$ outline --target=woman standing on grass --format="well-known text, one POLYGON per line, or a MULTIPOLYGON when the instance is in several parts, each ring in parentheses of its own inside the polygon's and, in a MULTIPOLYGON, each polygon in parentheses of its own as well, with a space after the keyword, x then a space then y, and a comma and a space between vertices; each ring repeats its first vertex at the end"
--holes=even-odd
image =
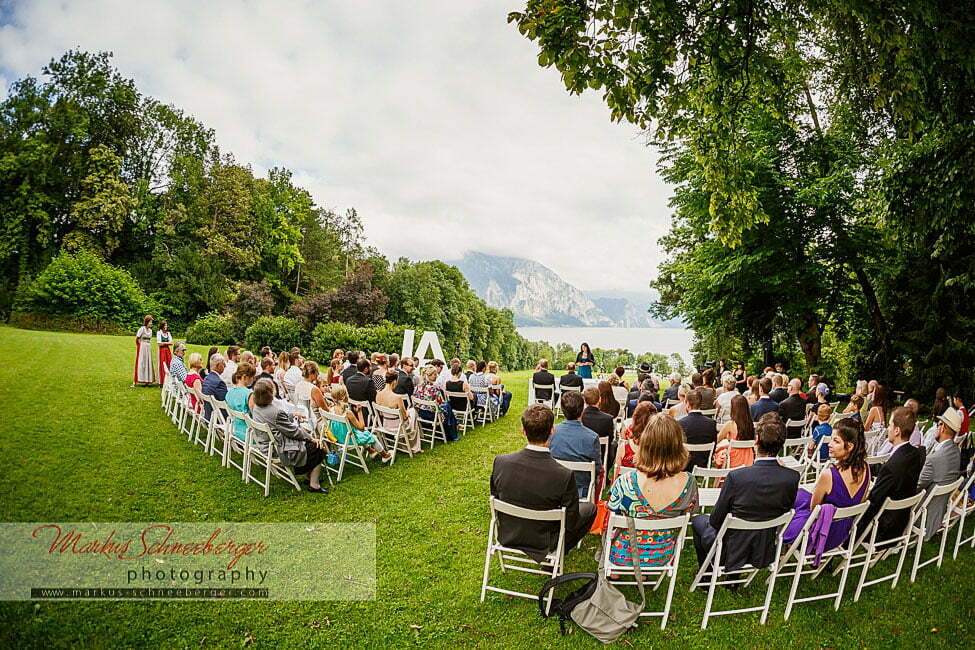
POLYGON ((163 320, 160 324, 160 328, 157 334, 157 339, 159 363, 158 368, 159 370, 160 384, 165 384, 166 380, 166 373, 170 366, 172 361, 172 336, 167 321, 163 320))
POLYGON ((152 331, 152 327, 153 319, 151 315, 145 315, 143 325, 136 333, 136 355, 134 373, 134 377, 132 387, 138 384, 148 385, 156 382, 156 374, 153 366, 151 353, 152 331))
POLYGON ((592 368, 595 363, 595 359, 588 344, 584 342, 581 345, 576 361, 576 370, 578 375, 585 379, 592 378, 592 368))

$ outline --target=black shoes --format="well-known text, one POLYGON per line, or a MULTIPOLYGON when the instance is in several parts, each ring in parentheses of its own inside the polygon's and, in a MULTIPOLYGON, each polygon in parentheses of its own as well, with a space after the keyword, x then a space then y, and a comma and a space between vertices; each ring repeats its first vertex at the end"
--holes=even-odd
POLYGON ((313 488, 310 484, 306 485, 306 489, 310 492, 322 494, 328 494, 329 490, 325 487, 321 486, 317 488, 313 488))

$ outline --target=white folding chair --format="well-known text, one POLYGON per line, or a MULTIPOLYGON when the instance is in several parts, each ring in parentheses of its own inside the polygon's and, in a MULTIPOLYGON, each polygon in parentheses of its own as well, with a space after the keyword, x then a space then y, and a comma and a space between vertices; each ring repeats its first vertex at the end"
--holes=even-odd
POLYGON ((363 423, 366 428, 370 427, 373 416, 373 402, 349 399, 348 402, 350 406, 357 406, 360 408, 360 412, 363 419, 363 423))
POLYGON ((715 468, 696 466, 692 469, 691 474, 697 482, 699 490, 704 489, 719 489, 718 483, 727 477, 729 473, 737 468, 715 468))
POLYGON ((475 408, 475 416, 479 413, 482 426, 495 420, 495 410, 493 404, 493 397, 487 387, 478 387, 470 386, 470 390, 474 394, 476 403, 475 408))
POLYGON ((200 445, 204 446, 204 453, 206 453, 206 437, 201 436, 202 432, 209 427, 209 422, 206 416, 206 406, 211 403, 211 396, 205 394, 201 396, 197 396, 197 408, 189 410, 190 421, 186 432, 188 440, 195 445, 200 445))
POLYGON ((703 415, 711 418, 716 420, 718 414, 719 408, 711 408, 713 409, 702 410, 699 412, 703 415))
POLYGON ((558 463, 574 472, 585 472, 589 475, 588 488, 585 496, 579 496, 579 502, 590 502, 595 503, 596 499, 594 495, 595 491, 596 475, 595 462, 591 461, 586 462, 555 459, 558 463))
POLYGON ((227 419, 226 415, 228 407, 226 402, 218 400, 212 396, 206 396, 205 399, 211 404, 211 415, 208 427, 204 448, 204 452, 211 456, 214 454, 216 445, 219 441, 221 445, 221 459, 223 456, 223 447, 226 443, 227 419))
POLYGON ((222 464, 226 467, 233 467, 240 471, 242 481, 246 481, 245 469, 247 450, 247 429, 245 429, 245 437, 242 441, 234 435, 235 429, 235 421, 238 420, 247 424, 247 414, 227 407, 228 414, 227 423, 228 430, 225 439, 222 456, 222 464), (234 459, 235 453, 240 455, 239 465, 234 459))
POLYGON ((244 413, 245 421, 248 425, 248 429, 246 451, 244 459, 244 473, 245 481, 251 481, 263 488, 265 497, 269 496, 271 477, 275 476, 287 482, 300 492, 301 488, 291 468, 285 466, 281 463, 275 439, 270 429, 266 424, 257 422, 244 413), (256 466, 260 469, 264 469, 262 482, 261 477, 253 475, 252 470, 256 466))
POLYGON ((167 403, 171 395, 172 387, 172 378, 169 372, 168 367, 164 362, 161 366, 160 371, 165 379, 162 381, 160 394, 161 406, 165 411, 167 407, 167 403))
MULTIPOLYGON (((967 537, 964 532, 966 519, 971 518, 975 521, 975 501, 969 493, 975 483, 975 471, 972 476, 967 480, 959 494, 955 497, 949 505, 949 510, 957 522, 958 529, 952 557, 956 560, 960 547, 964 544, 969 544, 975 549, 975 527, 967 537)), ((943 543, 948 535, 944 534, 942 542, 943 543)))
POLYGON ((394 464, 397 452, 403 452, 412 458, 413 454, 410 442, 410 437, 408 429, 408 422, 405 422, 399 410, 383 406, 378 404, 374 404, 375 422, 371 430, 375 436, 379 437, 385 442, 385 446, 391 453, 390 465, 394 464))
POLYGON ((556 419, 561 416, 561 398, 565 393, 570 392, 582 392, 582 387, 577 387, 563 386, 559 385, 559 395, 553 410, 556 419))
MULTIPOLYGON (((538 595, 499 588, 488 584, 492 557, 496 556, 503 574, 507 569, 546 576, 549 580, 558 576, 563 572, 566 528, 565 519, 565 508, 542 511, 533 510, 513 505, 490 496, 491 519, 489 527, 480 601, 484 603, 486 592, 490 591, 537 601, 538 595), (559 526, 558 540, 555 549, 548 553, 544 561, 539 565, 522 551, 502 545, 499 541, 498 513, 509 517, 539 522, 557 522, 559 526)), ((550 610, 554 589, 546 600, 546 614, 550 610)))
POLYGON ((727 466, 729 469, 733 469, 742 465, 735 466, 731 464, 731 451, 737 449, 756 449, 756 440, 728 440, 728 455, 727 466))
POLYGON ((331 432, 331 422, 336 422, 345 427, 346 433, 344 439, 336 442, 329 442, 330 446, 334 447, 339 457, 339 462, 337 468, 326 465, 329 472, 336 474, 335 482, 342 481, 346 464, 360 468, 368 475, 369 471, 363 451, 364 446, 357 443, 352 426, 348 419, 348 414, 339 415, 326 411, 320 411, 320 415, 326 420, 324 424, 331 432))
MULTIPOLYGON (((656 575, 652 588, 655 592, 665 579, 670 578, 662 612, 644 611, 640 613, 640 617, 661 617, 660 629, 665 629, 668 620, 678 572, 682 548, 690 517, 686 514, 678 517, 659 519, 650 519, 634 518, 634 527, 637 532, 653 532, 659 534, 664 534, 671 530, 675 537, 674 548, 670 558, 665 564, 657 566, 639 566, 644 581, 647 587, 656 575)), ((635 572, 632 564, 640 560, 633 557, 633 549, 637 541, 630 539, 631 559, 631 566, 614 564, 609 554, 615 534, 629 533, 626 517, 611 512, 603 542, 603 567, 606 576, 615 575, 620 577, 607 580, 612 584, 621 585, 636 585, 635 572), (632 576, 632 580, 623 580, 623 576, 632 576)))
POLYGON ((548 385, 539 385, 532 382, 531 386, 533 398, 529 404, 544 404, 554 411, 556 403, 556 388, 554 384, 548 385), (538 390, 547 391, 551 394, 548 398, 542 398, 538 397, 538 390))
MULTIPOLYGON (((848 564, 852 551, 852 545, 844 542, 832 549, 826 550, 820 555, 818 566, 810 545, 810 532, 823 512, 822 506, 818 505, 813 510, 797 537, 778 561, 778 574, 780 578, 793 577, 784 615, 784 620, 789 620, 794 604, 834 598, 834 609, 838 610, 842 599, 848 574, 848 564), (810 575, 816 580, 833 558, 839 558, 843 564, 837 591, 800 598, 796 598, 797 589, 802 575, 810 575)), ((869 505, 866 501, 854 506, 836 509, 833 516, 831 526, 835 526, 840 522, 852 520, 848 539, 856 539, 858 523, 869 505)))
POLYGON ((313 403, 311 399, 299 399, 297 402, 297 406, 301 409, 303 409, 307 418, 307 428, 314 437, 318 438, 318 424, 316 416, 317 407, 313 403))
POLYGON ((920 492, 914 496, 899 500, 894 500, 888 497, 873 519, 859 534, 859 539, 855 540, 851 546, 851 553, 848 560, 844 562, 834 572, 834 576, 843 570, 862 567, 854 597, 854 602, 858 601, 864 587, 891 580, 891 589, 896 587, 907 554, 916 508, 924 496, 924 492, 920 492), (877 540, 879 520, 884 513, 908 509, 908 521, 901 535, 888 540, 877 540), (899 554, 895 572, 867 581, 869 569, 890 554, 899 554))
POLYGON ((674 399, 669 399, 667 400, 666 400, 664 405, 664 409, 669 409, 674 406, 680 404, 680 400, 674 399))
POLYGON ((807 425, 807 420, 803 419, 788 419, 786 422, 786 426, 787 432, 796 429, 800 429, 800 437, 808 437, 808 432, 806 431, 807 425))
POLYGON ((708 457, 706 467, 709 468, 712 466, 713 454, 715 446, 715 443, 708 443, 692 444, 684 442, 685 449, 692 455, 696 452, 708 452, 708 457))
POLYGON ((417 423, 420 428, 421 444, 425 442, 429 444, 432 450, 437 440, 447 443, 445 424, 443 411, 435 401, 414 398, 414 404, 417 411, 417 423), (418 415, 424 408, 428 414, 432 410, 433 416, 432 420, 428 420, 418 415))
POLYGON ((875 455, 866 457, 866 463, 869 465, 884 465, 890 457, 892 455, 888 453, 887 454, 875 455))
POLYGON ((951 494, 961 487, 965 477, 959 476, 955 481, 949 484, 932 486, 918 507, 917 515, 912 522, 914 536, 912 542, 916 547, 910 581, 915 582, 917 573, 919 569, 934 563, 940 567, 945 547, 945 541, 949 534, 951 517, 951 507, 946 507, 941 523, 935 535, 940 534, 942 538, 939 544, 939 549, 937 553, 927 560, 921 561, 921 556, 926 534, 928 511, 933 500, 942 497, 949 499, 951 494))
POLYGON ((720 585, 748 585, 761 570, 749 564, 733 570, 727 570, 721 563, 725 535, 728 530, 744 530, 753 531, 777 529, 774 558, 781 556, 783 528, 793 519, 794 509, 776 518, 766 521, 746 521, 729 514, 725 519, 712 546, 694 579, 690 589, 692 591, 707 584, 708 592, 701 627, 706 629, 710 617, 758 611, 762 612, 760 621, 763 626, 766 622, 778 571, 778 563, 773 561, 770 565, 764 605, 730 610, 712 610, 715 589, 720 585))
POLYGON ((453 397, 456 402, 462 399, 465 406, 463 410, 453 408, 454 402, 450 402, 458 424, 458 431, 459 435, 465 434, 468 429, 473 429, 475 421, 475 414, 467 394, 463 392, 446 391, 445 395, 449 402, 453 397))

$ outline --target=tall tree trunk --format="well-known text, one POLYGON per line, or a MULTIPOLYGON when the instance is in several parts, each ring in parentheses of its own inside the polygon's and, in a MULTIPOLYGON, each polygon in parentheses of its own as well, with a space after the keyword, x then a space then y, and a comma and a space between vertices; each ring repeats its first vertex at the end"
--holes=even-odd
POLYGON ((807 373, 811 373, 817 370, 821 359, 822 347, 821 333, 817 320, 815 316, 811 316, 806 319, 805 324, 797 334, 800 346, 803 352, 807 368, 807 373))

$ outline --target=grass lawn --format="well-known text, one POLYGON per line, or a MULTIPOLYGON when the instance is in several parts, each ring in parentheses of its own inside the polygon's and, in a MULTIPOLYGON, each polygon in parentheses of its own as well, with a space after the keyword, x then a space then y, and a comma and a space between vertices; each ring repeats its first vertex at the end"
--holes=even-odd
MULTIPOLYGON (((525 405, 528 373, 509 373, 505 379, 514 396, 511 413, 500 422, 476 430, 461 441, 365 474, 353 469, 328 497, 296 492, 278 480, 269 498, 181 437, 161 410, 157 388, 130 388, 134 347, 132 338, 25 331, 0 326, 0 404, 7 415, 0 427, 0 450, 5 461, 0 477, 0 521, 149 521, 374 522, 377 527, 378 598, 367 602, 8 602, 0 604, 0 644, 5 647, 198 647, 205 646, 310 647, 596 647, 600 645, 579 630, 562 640, 555 620, 542 621, 533 602, 493 594, 481 605, 479 593, 488 518, 488 483, 493 456, 522 447, 517 416, 525 405)), ((754 614, 714 619, 706 632, 699 629, 705 593, 687 593, 696 563, 689 548, 666 631, 649 622, 616 643, 627 646, 870 647, 894 646, 970 646, 975 632, 975 551, 963 549, 958 560, 923 569, 915 585, 903 578, 895 592, 885 585, 870 587, 858 603, 852 603, 852 589, 837 613, 825 602, 798 605, 789 622, 782 622, 786 585, 777 588, 768 625, 762 627, 754 614)), ((718 593, 717 607, 757 605, 761 597, 755 587, 740 594, 718 593)), ((594 536, 583 548, 568 555, 568 570, 593 570, 594 536)), ((541 583, 534 577, 505 583, 527 591, 537 590, 541 583)), ((650 606, 658 607, 662 594, 651 594, 650 606)))

